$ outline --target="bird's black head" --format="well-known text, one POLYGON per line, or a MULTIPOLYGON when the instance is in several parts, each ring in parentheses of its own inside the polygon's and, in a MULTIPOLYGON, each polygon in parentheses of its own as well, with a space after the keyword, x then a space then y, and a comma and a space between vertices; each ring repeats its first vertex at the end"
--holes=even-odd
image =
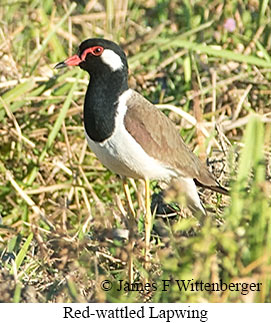
POLYGON ((122 70, 126 73, 128 70, 128 68, 126 56, 122 49, 115 43, 109 40, 97 38, 92 38, 84 41, 79 45, 79 49, 77 54, 56 65, 55 68, 60 68, 68 66, 79 66, 83 69, 87 71, 91 74, 101 70, 101 67, 109 69, 113 72, 122 70))

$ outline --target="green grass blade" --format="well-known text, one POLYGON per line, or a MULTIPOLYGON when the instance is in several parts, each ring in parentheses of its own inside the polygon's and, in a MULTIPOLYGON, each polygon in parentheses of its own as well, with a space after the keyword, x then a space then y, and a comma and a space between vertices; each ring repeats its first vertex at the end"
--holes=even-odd
POLYGON ((77 86, 79 80, 82 74, 82 70, 80 70, 77 75, 76 79, 66 99, 61 110, 52 130, 51 131, 48 137, 48 139, 46 145, 39 158, 39 162, 41 162, 44 158, 47 152, 47 151, 52 145, 57 135, 66 116, 68 110, 71 104, 74 92, 77 86))
POLYGON ((79 301, 78 298, 79 298, 76 286, 74 282, 70 276, 67 280, 67 287, 70 295, 73 301, 73 302, 77 302, 79 301))
MULTIPOLYGON (((3 111, 3 115, 2 113, 0 119, 1 122, 5 114, 5 110, 3 108, 3 104, 2 99, 6 105, 15 100, 16 100, 30 91, 34 88, 35 84, 36 84, 34 79, 32 78, 29 79, 29 80, 23 83, 19 84, 13 88, 2 95, 0 102, 0 108, 1 114, 3 111)), ((14 109, 11 109, 12 112, 14 112, 14 109)))
MULTIPOLYGON (((15 265, 17 270, 18 270, 23 261, 26 256, 28 250, 31 242, 33 238, 33 233, 31 232, 28 237, 24 244, 23 245, 21 249, 17 255, 15 261, 15 265)), ((14 271, 12 267, 10 273, 12 276, 14 273, 14 271)))
POLYGON ((183 48, 189 49, 194 51, 198 51, 205 54, 230 60, 253 65, 269 68, 271 67, 271 63, 263 59, 250 55, 245 55, 234 52, 229 50, 223 49, 218 49, 213 47, 209 45, 204 45, 191 42, 183 40, 179 41, 172 43, 176 46, 185 47, 183 48))
POLYGON ((187 55, 184 59, 183 64, 184 70, 184 74, 185 82, 188 83, 191 81, 192 76, 192 72, 191 59, 189 55, 187 55))
POLYGON ((13 298, 13 303, 19 303, 21 298, 21 295, 22 285, 19 281, 16 285, 13 298))
MULTIPOLYGON (((261 163, 263 159, 263 145, 264 131, 262 123, 258 115, 251 115, 248 123, 246 129, 244 136, 244 146, 242 150, 239 162, 237 178, 236 182, 232 190, 232 196, 231 213, 230 220, 233 226, 236 227, 242 219, 242 215, 243 211, 246 206, 248 196, 246 191, 250 181, 252 168, 255 172, 255 174, 259 174, 256 179, 263 180, 264 174, 264 169, 261 167, 265 167, 261 163)), ((255 177, 254 179, 254 186, 255 184, 255 177)))
POLYGON ((67 12, 62 18, 49 33, 47 37, 44 40, 41 46, 36 49, 33 53, 32 56, 32 60, 35 60, 37 56, 38 58, 33 65, 31 69, 31 74, 35 69, 40 59, 40 55, 44 50, 53 36, 54 36, 56 32, 62 25, 70 15, 75 8, 76 7, 76 3, 74 1, 69 8, 67 12))
POLYGON ((237 182, 242 183, 243 181, 246 186, 250 173, 251 167, 253 163, 253 157, 255 144, 255 140, 254 135, 256 134, 257 126, 256 127, 257 117, 253 115, 252 115, 247 125, 247 127, 244 136, 244 145, 240 158, 239 166, 238 169, 237 182))
POLYGON ((269 54, 268 53, 268 52, 262 45, 259 41, 257 41, 255 42, 257 47, 261 52, 263 56, 266 61, 271 62, 271 58, 269 54))
POLYGON ((161 50, 165 50, 172 47, 172 42, 177 40, 181 40, 189 37, 201 31, 210 27, 213 23, 213 21, 208 22, 190 30, 184 33, 180 34, 176 36, 172 39, 167 40, 158 38, 151 41, 151 42, 156 44, 152 47, 150 49, 143 52, 140 52, 128 59, 129 64, 130 68, 133 68, 148 60, 152 57, 156 55, 157 55, 157 51, 161 50))
POLYGON ((140 64, 145 62, 157 53, 158 50, 165 50, 171 47, 177 48, 175 47, 185 48, 188 50, 196 51, 197 52, 204 53, 211 56, 217 57, 248 64, 267 68, 271 68, 271 64, 270 62, 252 55, 245 55, 231 51, 232 50, 221 49, 215 48, 210 45, 204 45, 185 40, 179 39, 175 39, 170 42, 165 44, 158 47, 153 48, 149 51, 144 52, 134 56, 129 62, 133 68, 140 64))
POLYGON ((254 158, 255 180, 256 184, 262 184, 265 180, 265 167, 264 146, 264 126, 262 122, 258 116, 255 121, 255 126, 256 130, 255 131, 255 135, 254 158))
MULTIPOLYGON (((52 60, 56 60, 60 59, 66 55, 65 51, 63 47, 56 34, 54 32, 48 42, 52 51, 50 54, 50 55, 52 58, 52 60)), ((48 29, 49 33, 51 29, 51 23, 45 11, 44 12, 44 8, 40 8, 40 14, 41 20, 43 25, 48 26, 49 26, 49 31, 48 29)), ((65 21, 64 19, 63 23, 65 21)))
MULTIPOLYGON (((44 148, 39 158, 39 162, 40 164, 43 160, 48 150, 52 145, 58 133, 65 118, 72 101, 73 95, 78 83, 78 81, 82 75, 82 70, 80 70, 77 75, 76 79, 71 88, 61 110, 55 123, 48 137, 48 139, 44 148)), ((27 185, 31 185, 35 179, 38 171, 38 167, 37 166, 32 169, 32 170, 27 179, 27 185)))
POLYGON ((260 3, 260 9, 258 23, 258 29, 260 25, 264 23, 264 17, 266 10, 267 9, 269 0, 261 0, 260 3))

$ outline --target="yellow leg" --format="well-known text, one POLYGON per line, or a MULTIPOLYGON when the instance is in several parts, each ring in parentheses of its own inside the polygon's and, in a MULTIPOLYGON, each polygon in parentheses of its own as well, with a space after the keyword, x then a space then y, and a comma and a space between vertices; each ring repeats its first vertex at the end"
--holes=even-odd
POLYGON ((128 202, 128 206, 131 213, 134 219, 136 218, 136 216, 133 205, 131 197, 129 188, 128 183, 126 177, 123 181, 124 192, 127 200, 128 202))
POLYGON ((150 253, 150 239, 152 222, 152 218, 150 200, 150 183, 148 178, 146 179, 145 180, 145 206, 146 210, 145 221, 145 269, 148 269, 149 266, 148 265, 150 253))
POLYGON ((133 250, 135 242, 134 240, 133 233, 134 228, 135 230, 135 225, 136 213, 135 213, 130 193, 129 187, 127 181, 126 177, 123 182, 124 191, 126 198, 128 202, 128 206, 131 214, 130 213, 128 221, 129 229, 129 242, 127 247, 128 251, 128 278, 130 283, 133 283, 134 274, 133 265, 133 250))

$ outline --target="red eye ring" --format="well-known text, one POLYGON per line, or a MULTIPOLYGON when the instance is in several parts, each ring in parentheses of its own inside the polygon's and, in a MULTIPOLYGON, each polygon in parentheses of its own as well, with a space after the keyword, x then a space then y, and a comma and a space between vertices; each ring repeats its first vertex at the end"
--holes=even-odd
POLYGON ((90 53, 94 56, 98 57, 99 56, 103 53, 104 49, 102 46, 95 46, 85 49, 81 55, 81 60, 83 61, 85 60, 88 53, 90 53))
POLYGON ((92 53, 97 56, 101 55, 103 48, 99 46, 94 47, 91 49, 93 49, 92 53))

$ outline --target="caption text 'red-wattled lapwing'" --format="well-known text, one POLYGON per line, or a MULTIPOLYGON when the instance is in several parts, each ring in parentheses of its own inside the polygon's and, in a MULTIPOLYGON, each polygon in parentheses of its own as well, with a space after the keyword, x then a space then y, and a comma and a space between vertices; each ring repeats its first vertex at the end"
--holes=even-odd
POLYGON ((128 87, 128 66, 126 56, 122 49, 112 41, 94 38, 86 40, 81 43, 77 54, 56 65, 56 69, 68 66, 78 66, 90 74, 90 80, 84 101, 84 121, 85 133, 89 146, 103 164, 112 171, 122 176, 145 180, 145 197, 146 203, 145 232, 146 254, 149 247, 151 224, 151 218, 149 188, 149 180, 156 180, 168 183, 173 179, 178 179, 185 194, 188 207, 193 211, 206 214, 205 209, 202 205, 196 188, 196 184, 221 193, 227 193, 227 190, 221 187, 207 168, 199 159, 186 145, 171 121, 151 103, 138 93, 128 87))

